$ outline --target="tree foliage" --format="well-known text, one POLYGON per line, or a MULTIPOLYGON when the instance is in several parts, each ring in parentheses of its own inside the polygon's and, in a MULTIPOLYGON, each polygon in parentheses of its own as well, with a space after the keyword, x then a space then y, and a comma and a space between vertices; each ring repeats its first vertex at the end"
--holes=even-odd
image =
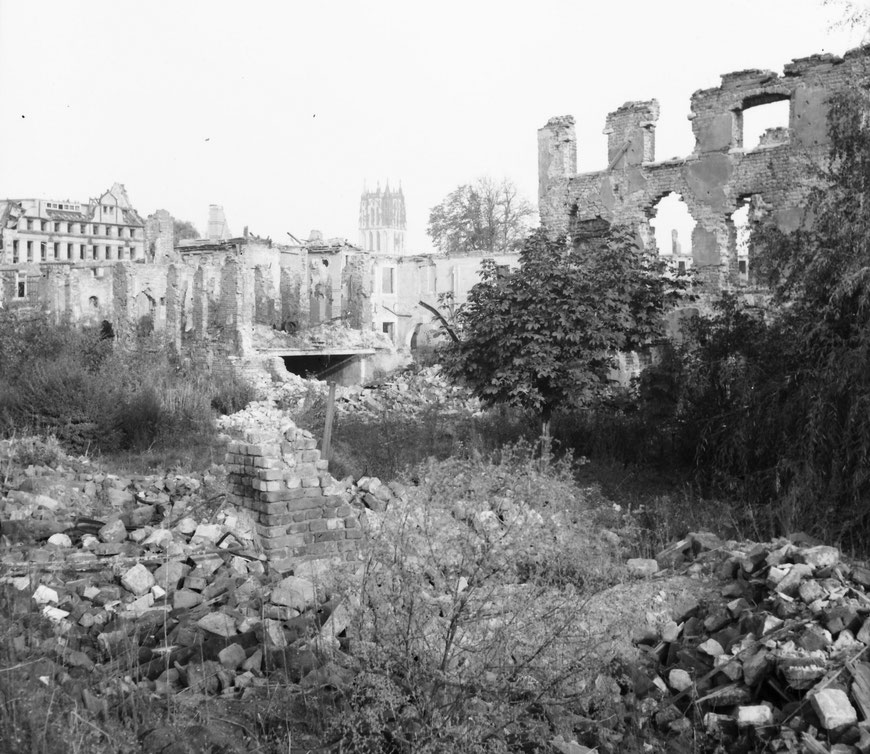
POLYGON ((176 243, 181 240, 188 239, 196 239, 200 238, 200 234, 192 223, 188 221, 176 219, 173 219, 173 227, 176 243))
POLYGON ((664 310, 679 298, 684 286, 681 278, 665 275, 662 261, 638 249, 629 232, 618 227, 600 246, 569 247, 564 240, 552 240, 542 231, 536 231, 527 240, 520 255, 520 270, 505 276, 490 259, 483 262, 481 281, 471 289, 468 300, 455 317, 461 333, 459 341, 445 348, 447 371, 468 383, 476 395, 487 404, 505 403, 539 412, 546 425, 553 410, 567 404, 590 406, 609 390, 609 375, 617 352, 636 349, 662 336, 664 310))
POLYGON ((812 178, 819 185, 809 193, 803 227, 787 234, 768 221, 753 228, 753 250, 757 255, 756 272, 772 293, 772 309, 763 316, 726 298, 715 315, 699 322, 689 331, 689 347, 684 362, 683 416, 697 436, 698 464, 705 477, 742 492, 751 504, 776 502, 768 511, 772 528, 782 530, 802 528, 827 537, 870 531, 870 511, 865 503, 870 492, 870 215, 870 98, 866 89, 833 97, 829 105, 830 154, 812 178))
POLYGON ((428 233, 435 245, 443 251, 451 253, 493 253, 518 250, 528 230, 529 219, 534 215, 534 207, 520 195, 516 186, 506 178, 498 182, 484 177, 456 189, 430 211, 428 233))

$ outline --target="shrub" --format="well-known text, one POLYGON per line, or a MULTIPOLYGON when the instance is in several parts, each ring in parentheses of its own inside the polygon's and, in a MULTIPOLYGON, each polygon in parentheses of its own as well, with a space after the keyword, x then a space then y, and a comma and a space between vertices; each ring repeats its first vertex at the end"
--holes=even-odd
POLYGON ((597 531, 584 493, 574 485, 571 464, 534 458, 529 446, 504 449, 498 461, 454 458, 442 463, 431 461, 416 471, 421 484, 409 491, 408 499, 374 519, 363 575, 351 598, 359 604, 350 640, 362 670, 344 697, 344 712, 332 722, 331 731, 345 751, 506 752, 544 743, 557 732, 569 732, 571 715, 579 711, 578 694, 600 663, 580 621, 586 599, 619 577, 614 550, 597 531))
POLYGON ((114 426, 119 435, 119 446, 124 449, 144 449, 153 445, 158 439, 167 420, 161 405, 161 401, 153 388, 147 388, 135 394, 125 401, 119 408, 115 417, 114 426))
POLYGON ((256 392, 252 384, 244 378, 234 373, 228 380, 217 380, 211 400, 211 407, 221 414, 226 415, 235 413, 241 410, 256 398, 256 392))

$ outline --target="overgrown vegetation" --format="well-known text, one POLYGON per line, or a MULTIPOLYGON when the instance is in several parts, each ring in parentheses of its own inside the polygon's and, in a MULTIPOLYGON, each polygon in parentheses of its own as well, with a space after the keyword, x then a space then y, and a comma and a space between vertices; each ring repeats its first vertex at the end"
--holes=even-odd
POLYGON ((580 620, 587 599, 620 578, 618 536, 604 537, 596 522, 597 506, 613 507, 577 488, 570 463, 538 459, 527 444, 504 448, 497 461, 470 458, 426 463, 415 471, 420 485, 409 490, 408 501, 375 521, 361 581, 353 584, 350 592, 356 605, 352 650, 361 667, 327 728, 331 739, 347 752, 496 752, 541 750, 557 734, 571 739, 599 733, 577 721, 588 718, 591 694, 585 693, 605 660, 597 654, 595 633, 580 620))
POLYGON ((697 480, 709 490, 730 495, 755 513, 763 531, 773 533, 803 530, 829 541, 864 550, 870 530, 870 515, 866 503, 870 485, 870 293, 870 126, 867 121, 868 95, 866 91, 833 97, 829 107, 830 160, 811 177, 816 183, 806 203, 804 226, 786 234, 769 221, 760 221, 753 230, 756 275, 771 290, 771 304, 764 310, 749 307, 735 297, 723 297, 712 315, 695 321, 687 330, 688 337, 667 366, 679 391, 672 408, 683 450, 693 447, 697 480))
POLYGON ((123 348, 99 331, 53 325, 41 313, 26 310, 0 312, 0 431, 5 436, 28 431, 55 437, 68 449, 77 453, 158 450, 165 451, 210 443, 215 411, 232 413, 254 398, 252 386, 240 378, 225 380, 179 367, 149 337, 123 348))

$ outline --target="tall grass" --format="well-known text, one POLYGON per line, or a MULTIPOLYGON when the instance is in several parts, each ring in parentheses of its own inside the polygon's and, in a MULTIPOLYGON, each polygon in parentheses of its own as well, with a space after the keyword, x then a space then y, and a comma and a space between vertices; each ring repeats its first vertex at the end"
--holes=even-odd
POLYGON ((151 452, 167 453, 210 444, 215 413, 238 410, 255 397, 253 389, 242 377, 227 378, 179 366, 153 337, 142 337, 124 348, 96 332, 53 325, 36 315, 2 312, 0 322, 0 434, 40 433, 56 437, 67 449, 77 453, 151 452))

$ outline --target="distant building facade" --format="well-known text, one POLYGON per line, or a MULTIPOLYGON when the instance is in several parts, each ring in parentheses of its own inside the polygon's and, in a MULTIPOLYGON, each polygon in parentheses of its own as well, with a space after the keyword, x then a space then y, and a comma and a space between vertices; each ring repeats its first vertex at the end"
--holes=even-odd
POLYGON ((405 200, 401 185, 397 190, 391 191, 388 181, 383 191, 378 184, 375 191, 363 191, 360 203, 359 228, 359 245, 361 249, 372 252, 396 255, 406 254, 406 223, 405 200))
POLYGON ((117 183, 100 195, 87 201, 51 200, 33 198, 0 200, 0 268, 3 272, 0 302, 16 300, 26 301, 39 298, 40 280, 46 277, 50 269, 74 266, 92 268, 94 278, 102 278, 104 268, 119 262, 145 262, 144 221, 132 206, 123 184, 117 183))
POLYGON ((465 302, 469 289, 479 281, 480 266, 485 258, 494 258, 497 265, 507 268, 518 266, 519 254, 514 252, 490 255, 481 253, 455 254, 440 253, 414 254, 408 250, 405 240, 405 198, 401 188, 392 192, 387 183, 383 191, 378 184, 376 191, 363 191, 360 202, 359 225, 360 247, 372 255, 371 303, 372 307, 371 321, 373 329, 387 335, 399 349, 414 349, 431 345, 433 334, 440 328, 432 323, 434 316, 420 301, 437 308, 441 294, 451 294, 455 306, 465 302))

